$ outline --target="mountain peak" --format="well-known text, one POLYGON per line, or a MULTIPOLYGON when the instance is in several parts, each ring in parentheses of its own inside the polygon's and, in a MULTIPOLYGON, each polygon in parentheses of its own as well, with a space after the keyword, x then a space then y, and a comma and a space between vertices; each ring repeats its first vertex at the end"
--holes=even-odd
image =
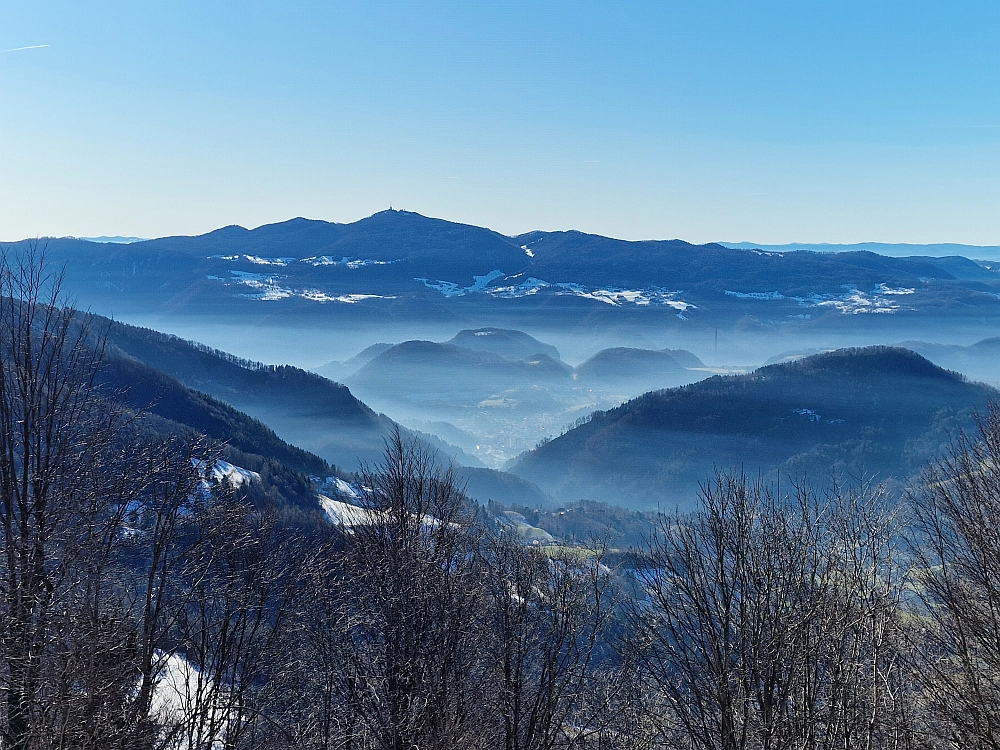
POLYGON ((479 351, 487 351, 514 359, 522 359, 538 354, 543 354, 555 360, 561 359, 558 350, 552 345, 544 343, 521 331, 492 327, 462 330, 448 342, 449 344, 479 351))
POLYGON ((846 375, 856 377, 918 377, 960 381, 964 378, 957 373, 941 368, 919 354, 907 348, 891 346, 872 346, 860 348, 848 348, 820 353, 791 362, 770 365, 758 371, 762 373, 777 367, 792 372, 802 372, 812 374, 826 373, 833 375, 846 375))

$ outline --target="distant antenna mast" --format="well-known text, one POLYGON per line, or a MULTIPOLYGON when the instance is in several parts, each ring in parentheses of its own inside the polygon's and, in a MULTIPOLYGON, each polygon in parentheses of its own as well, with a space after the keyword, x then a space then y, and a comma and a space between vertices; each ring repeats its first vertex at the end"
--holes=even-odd
POLYGON ((717 365, 718 363, 718 326, 715 329, 715 336, 714 355, 717 365))

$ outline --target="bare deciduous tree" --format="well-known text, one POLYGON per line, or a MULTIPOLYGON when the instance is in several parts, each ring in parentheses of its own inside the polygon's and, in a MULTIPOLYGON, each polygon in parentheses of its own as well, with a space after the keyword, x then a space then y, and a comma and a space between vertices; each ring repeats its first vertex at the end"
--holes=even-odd
POLYGON ((350 635, 348 681, 343 690, 349 710, 354 711, 372 746, 391 750, 408 750, 412 748, 457 748, 473 744, 482 727, 484 672, 481 665, 481 619, 485 609, 481 567, 476 555, 479 541, 464 495, 450 469, 439 468, 432 453, 396 431, 390 438, 382 464, 361 476, 365 503, 375 522, 355 527, 346 547, 349 592, 341 626, 350 635))
POLYGON ((525 547, 518 538, 490 533, 473 512, 450 470, 440 467, 427 448, 396 433, 390 438, 383 463, 361 477, 366 515, 318 544, 305 571, 306 584, 289 659, 298 668, 288 689, 295 697, 288 714, 298 745, 313 748, 441 748, 496 747, 524 750, 591 746, 607 721, 611 681, 595 667, 613 609, 602 551, 564 548, 544 552, 525 547))
POLYGON ((182 440, 150 440, 132 414, 97 385, 105 341, 88 316, 79 314, 62 297, 62 275, 48 271, 43 250, 34 246, 16 260, 0 260, 0 625, 0 675, 4 696, 0 720, 0 745, 20 750, 48 747, 145 747, 158 733, 149 715, 151 694, 158 670, 154 655, 163 644, 166 561, 184 552, 164 523, 175 524, 199 480, 190 459, 206 457, 202 448, 182 440), (151 529, 147 524, 150 512, 158 518, 151 529))
POLYGON ((725 473, 703 490, 703 508, 696 514, 663 519, 659 535, 650 546, 647 569, 641 573, 649 599, 632 607, 631 618, 636 636, 634 655, 646 680, 665 702, 660 734, 668 746, 722 750, 898 746, 900 740, 896 723, 900 586, 894 515, 878 491, 835 493, 821 500, 801 488, 792 496, 779 496, 770 486, 725 473))
POLYGON ((43 670, 55 618, 67 626, 65 595, 77 582, 72 579, 73 564, 93 543, 89 537, 105 512, 104 501, 110 494, 94 467, 110 468, 121 424, 120 413, 102 403, 94 380, 101 360, 100 342, 93 342, 88 319, 78 319, 62 298, 61 275, 48 273, 42 251, 34 247, 18 262, 0 261, 0 532, 2 536, 2 618, 4 633, 0 645, 5 697, 2 733, 5 747, 23 750, 47 731, 41 699, 50 688, 43 670))
POLYGON ((926 470, 920 490, 914 495, 915 519, 913 540, 918 571, 916 589, 924 605, 916 616, 918 634, 913 673, 921 685, 924 711, 923 730, 946 746, 968 748, 1000 748, 1000 524, 1000 408, 994 405, 979 420, 978 435, 960 434, 949 452, 926 470))
POLYGON ((607 645, 609 620, 615 606, 609 594, 610 572, 603 567, 604 549, 555 548, 550 551, 528 548, 514 535, 502 534, 492 540, 485 550, 491 599, 491 618, 483 640, 495 668, 493 701, 499 723, 496 744, 508 750, 549 750, 554 747, 585 747, 608 722, 606 687, 594 667, 595 651, 607 645))

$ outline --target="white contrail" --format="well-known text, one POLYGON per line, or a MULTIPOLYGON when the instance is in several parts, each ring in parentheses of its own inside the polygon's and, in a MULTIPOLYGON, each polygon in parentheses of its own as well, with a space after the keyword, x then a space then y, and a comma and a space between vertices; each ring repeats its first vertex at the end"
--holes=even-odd
POLYGON ((48 44, 42 44, 40 45, 34 45, 15 48, 0 50, 3 53, 19 51, 46 48, 52 46, 48 44))

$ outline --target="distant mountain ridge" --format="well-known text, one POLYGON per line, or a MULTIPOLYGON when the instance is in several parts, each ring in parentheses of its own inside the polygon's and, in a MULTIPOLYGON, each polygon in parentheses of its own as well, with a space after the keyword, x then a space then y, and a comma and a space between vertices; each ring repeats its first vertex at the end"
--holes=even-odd
POLYGON ((717 469, 740 468, 774 478, 779 473, 793 481, 806 475, 822 481, 832 470, 854 476, 871 475, 905 481, 936 453, 954 428, 969 424, 971 411, 1000 395, 995 389, 966 381, 961 375, 942 369, 910 350, 888 347, 837 350, 762 368, 746 375, 714 377, 683 387, 647 393, 614 409, 594 413, 589 421, 521 456, 509 469, 567 501, 585 498, 638 508, 691 503, 699 485, 717 469))
POLYGON ((443 428, 463 448, 496 467, 545 436, 596 409, 610 407, 644 391, 689 383, 708 376, 708 370, 697 356, 684 349, 653 350, 618 347, 603 350, 575 368, 562 361, 556 348, 520 331, 492 327, 464 330, 445 342, 412 340, 366 352, 373 355, 361 366, 357 366, 368 354, 319 368, 321 373, 344 373, 344 380, 361 399, 409 424, 424 424, 432 431, 443 428))
MULTIPOLYGON (((896 346, 911 350, 944 368, 961 372, 971 379, 986 382, 994 386, 1000 386, 1000 337, 993 336, 968 345, 937 343, 918 340, 908 340, 897 343, 896 346)), ((768 359, 764 364, 770 364, 797 359, 820 352, 815 348, 810 349, 783 352, 768 359)))
MULTIPOLYGON (((143 415, 141 423, 146 431, 169 435, 205 435, 219 447, 222 457, 234 466, 257 474, 255 492, 268 494, 311 513, 319 512, 316 487, 334 481, 324 492, 335 496, 355 467, 349 464, 347 473, 318 456, 281 439, 269 426, 217 398, 185 386, 180 380, 125 350, 154 358, 187 379, 199 371, 215 369, 214 376, 203 376, 202 384, 233 397, 233 383, 253 382, 257 374, 286 375, 295 368, 246 368, 251 364, 225 360, 217 354, 164 334, 115 324, 111 328, 99 379, 104 393, 143 415), (191 355, 192 351, 203 354, 194 361, 180 356, 171 368, 171 352, 191 355), (235 374, 230 368, 245 369, 246 375, 235 374)), ((458 466, 455 474, 471 496, 484 503, 494 499, 504 502, 520 501, 536 507, 548 507, 553 500, 534 484, 516 476, 485 468, 458 466)), ((286 411, 297 397, 303 398, 300 409, 323 409, 323 402, 310 404, 309 393, 295 387, 295 379, 258 380, 257 388, 276 402, 271 405, 280 412, 283 400, 286 411)), ((333 384, 348 408, 374 414, 351 396, 344 386, 333 384)), ((377 426, 390 430, 396 425, 383 416, 377 426)), ((374 465, 381 459, 380 451, 364 458, 374 465)), ((441 453, 439 459, 447 463, 447 456, 441 453)))
POLYGON ((730 242, 722 241, 717 243, 730 248, 747 249, 759 249, 777 252, 785 252, 803 250, 821 252, 841 252, 864 251, 895 257, 906 257, 919 256, 936 257, 961 256, 967 258, 983 260, 1000 260, 1000 245, 972 245, 957 243, 896 243, 874 242, 842 243, 812 243, 798 242, 779 244, 764 244, 749 242, 730 242))
POLYGON ((150 238, 145 238, 130 236, 119 236, 114 236, 82 237, 77 238, 88 242, 101 243, 130 244, 136 242, 140 242, 148 240, 150 238))
MULTIPOLYGON (((333 362, 319 370, 342 371, 352 362, 360 365, 347 378, 359 388, 394 386, 407 380, 414 369, 431 368, 456 376, 463 370, 485 372, 491 370, 501 382, 491 382, 487 390, 548 380, 564 380, 569 376, 587 381, 616 381, 632 379, 655 380, 659 378, 669 380, 692 369, 705 368, 705 364, 692 352, 682 349, 653 350, 629 347, 615 347, 603 349, 575 368, 561 361, 557 348, 519 331, 495 328, 464 330, 447 342, 412 340, 393 345, 376 344, 344 363, 333 362)), ((440 387, 442 381, 436 380, 430 384, 432 388, 440 387)), ((410 391, 416 386, 411 378, 407 384, 410 391)))
POLYGON ((490 327, 472 330, 468 329, 461 331, 447 343, 469 349, 491 352, 512 359, 525 359, 538 354, 543 354, 553 360, 560 360, 560 355, 556 347, 542 342, 527 334, 520 331, 490 327))
POLYGON ((413 340, 396 345, 373 358, 347 379, 348 384, 362 394, 396 395, 406 399, 444 399, 465 401, 471 406, 499 391, 547 382, 572 381, 572 368, 544 353, 520 359, 509 358, 488 349, 474 349, 455 344, 413 340))
POLYGON ((616 347, 602 350, 577 367, 576 372, 578 377, 593 380, 608 379, 617 380, 666 378, 671 379, 678 374, 685 373, 690 368, 705 367, 704 363, 692 353, 685 350, 651 350, 626 347, 616 347))
POLYGON ((531 232, 511 238, 488 229, 397 211, 384 211, 347 225, 299 218, 252 229, 230 226, 197 237, 168 237, 123 245, 70 239, 46 239, 50 260, 66 264, 68 282, 87 306, 142 312, 201 314, 224 318, 238 316, 335 317, 347 320, 477 318, 528 314, 537 310, 574 317, 607 316, 621 311, 687 326, 689 320, 715 324, 763 313, 788 324, 869 313, 900 315, 932 310, 938 315, 1000 315, 1000 276, 995 268, 965 258, 891 257, 870 252, 771 252, 673 240, 627 241, 576 232, 531 232))
POLYGON ((966 346, 951 344, 930 343, 922 341, 904 341, 897 345, 911 349, 941 366, 963 372, 971 378, 983 380, 993 385, 1000 385, 1000 337, 993 336, 966 346))

